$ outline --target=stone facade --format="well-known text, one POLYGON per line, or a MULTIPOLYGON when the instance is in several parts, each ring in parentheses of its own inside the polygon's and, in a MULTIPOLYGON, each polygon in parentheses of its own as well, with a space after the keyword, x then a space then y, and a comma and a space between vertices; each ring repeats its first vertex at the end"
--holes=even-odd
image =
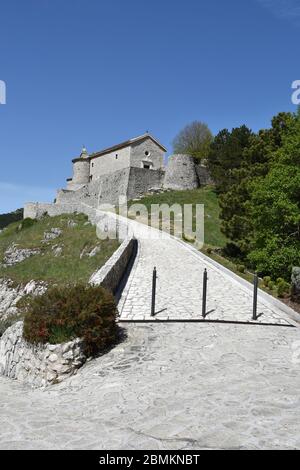
POLYGON ((68 343, 53 345, 49 344, 41 345, 34 345, 30 344, 23 339, 23 322, 21 321, 16 323, 5 331, 0 340, 0 374, 12 379, 17 379, 34 387, 41 387, 60 382, 66 378, 76 374, 77 370, 85 363, 87 359, 82 350, 82 342, 78 338, 68 343))
POLYGON ((122 149, 117 150, 98 157, 97 156, 91 157, 90 164, 90 172, 91 180, 93 181, 97 180, 103 176, 113 173, 120 170, 128 169, 130 166, 130 155, 131 147, 129 146, 122 149))

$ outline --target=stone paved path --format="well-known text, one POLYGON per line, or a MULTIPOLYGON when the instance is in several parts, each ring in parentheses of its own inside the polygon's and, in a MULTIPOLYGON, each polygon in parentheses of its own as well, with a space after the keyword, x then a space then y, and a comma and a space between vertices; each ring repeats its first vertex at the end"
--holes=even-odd
MULTIPOLYGON (((155 265, 158 273, 157 290, 156 319, 184 319, 201 318, 202 304, 202 285, 204 267, 208 270, 207 312, 210 312, 206 319, 212 320, 252 322, 252 292, 222 271, 217 268, 200 254, 174 239, 151 240, 140 239, 138 254, 127 284, 119 303, 119 310, 122 320, 150 319, 152 271, 155 265)), ((264 300, 259 300, 258 307, 259 318, 256 323, 267 323, 289 325, 289 320, 284 313, 264 300)))
POLYGON ((296 328, 286 328, 267 326, 212 324, 192 324, 163 324, 127 325, 128 338, 109 353, 90 363, 79 371, 78 375, 64 383, 45 390, 31 390, 8 379, 0 378, 0 449, 184 449, 300 449, 300 403, 298 391, 300 386, 300 330, 296 328))

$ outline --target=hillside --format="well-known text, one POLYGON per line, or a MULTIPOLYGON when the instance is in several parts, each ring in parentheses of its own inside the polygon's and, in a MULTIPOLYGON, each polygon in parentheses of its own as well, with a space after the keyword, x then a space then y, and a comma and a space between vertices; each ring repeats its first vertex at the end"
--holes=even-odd
POLYGON ((145 205, 150 213, 151 204, 169 204, 167 205, 179 204, 182 206, 185 204, 204 204, 205 208, 205 244, 215 247, 221 247, 225 246, 227 240, 221 231, 221 223, 219 217, 220 209, 216 193, 212 187, 207 186, 202 188, 194 190, 178 191, 172 191, 146 196, 137 201, 130 201, 128 204, 128 209, 137 202, 145 205))
POLYGON ((17 209, 16 211, 4 214, 0 214, 0 230, 1 230, 6 227, 11 223, 19 221, 23 219, 23 209, 17 209))
POLYGON ((7 227, 0 235, 0 278, 8 278, 23 284, 33 280, 45 281, 49 284, 61 283, 86 282, 94 271, 104 264, 120 244, 115 240, 99 240, 96 235, 96 230, 87 220, 86 215, 74 214, 72 216, 66 215, 54 217, 46 217, 39 221, 26 220, 22 222, 16 222, 7 227))

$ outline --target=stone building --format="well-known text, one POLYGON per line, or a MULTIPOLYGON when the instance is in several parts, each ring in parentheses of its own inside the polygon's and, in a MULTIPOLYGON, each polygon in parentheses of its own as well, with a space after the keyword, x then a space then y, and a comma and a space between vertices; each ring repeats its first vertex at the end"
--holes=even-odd
POLYGON ((167 149, 156 139, 150 133, 145 134, 97 152, 89 154, 86 148, 82 149, 80 156, 73 159, 73 176, 67 180, 67 187, 58 191, 55 204, 71 204, 75 207, 77 203, 86 202, 91 206, 96 207, 100 204, 118 204, 121 196, 129 200, 138 198, 154 190, 182 190, 195 189, 211 182, 206 166, 200 163, 196 163, 192 157, 187 155, 174 155, 169 158, 166 167, 164 162, 167 149))
POLYGON ((164 157, 167 149, 157 141, 154 137, 147 133, 139 137, 131 139, 114 146, 89 155, 84 147, 82 150, 81 155, 73 160, 73 177, 67 180, 67 190, 75 191, 79 189, 84 185, 96 180, 100 180, 102 176, 111 174, 121 170, 132 168, 141 168, 147 170, 164 170, 164 157))

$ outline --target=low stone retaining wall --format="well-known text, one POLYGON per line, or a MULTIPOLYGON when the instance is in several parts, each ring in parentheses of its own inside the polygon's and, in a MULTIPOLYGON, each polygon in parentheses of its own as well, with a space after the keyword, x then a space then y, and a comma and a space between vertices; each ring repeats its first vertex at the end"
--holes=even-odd
POLYGON ((41 345, 33 345, 27 342, 23 338, 23 322, 18 322, 6 330, 0 340, 0 374, 12 379, 17 379, 34 387, 42 387, 61 382, 66 378, 76 374, 77 370, 85 363, 87 358, 82 351, 82 342, 79 338, 67 343, 53 345, 49 344, 41 345))
POLYGON ((137 240, 134 238, 129 238, 124 241, 118 249, 111 257, 101 269, 94 273, 90 279, 89 283, 93 285, 100 285, 105 288, 109 290, 115 294, 126 271, 128 265, 134 255, 135 255, 137 247, 137 240))

